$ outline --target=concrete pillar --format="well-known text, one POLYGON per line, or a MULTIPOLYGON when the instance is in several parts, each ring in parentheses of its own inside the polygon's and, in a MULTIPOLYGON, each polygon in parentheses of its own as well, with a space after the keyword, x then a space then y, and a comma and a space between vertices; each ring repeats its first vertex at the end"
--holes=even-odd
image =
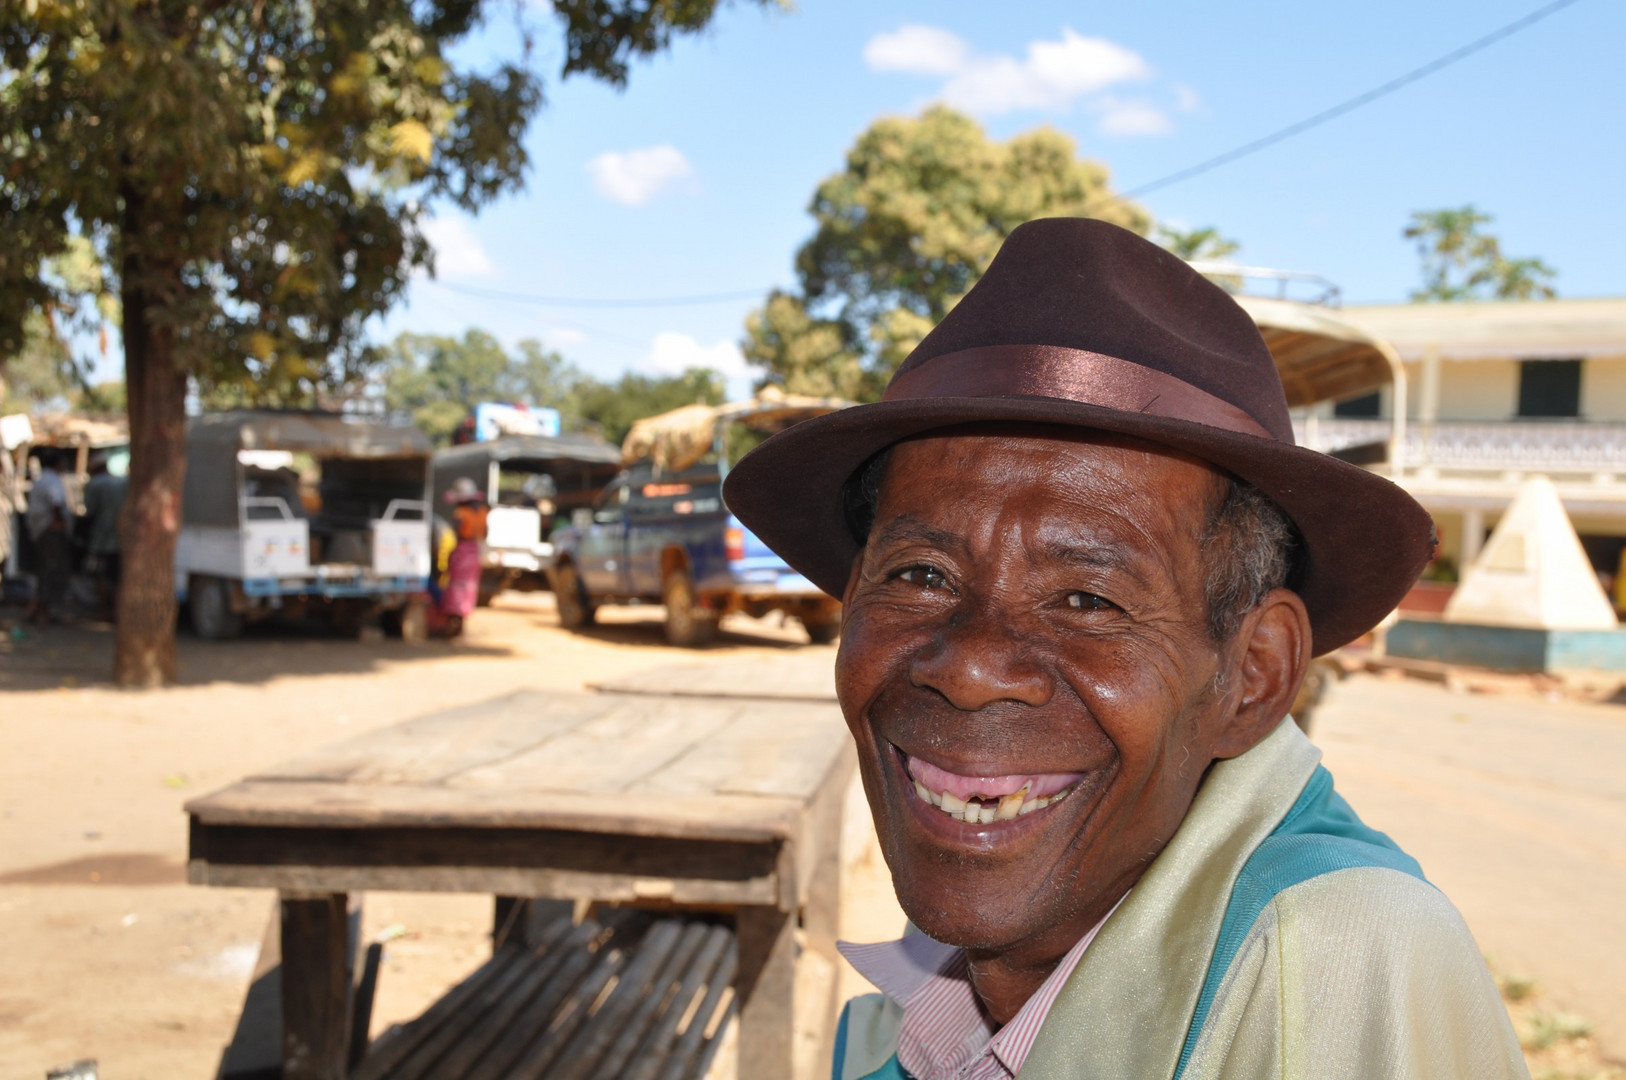
POLYGON ((1440 389, 1440 360, 1437 346, 1430 342, 1421 364, 1418 411, 1420 452, 1415 465, 1431 465, 1432 440, 1435 422, 1438 418, 1440 389))
POLYGON ((1485 536, 1485 524, 1484 511, 1477 507, 1464 510, 1462 517, 1462 529, 1461 556, 1459 566, 1459 574, 1464 573, 1477 559, 1482 548, 1485 536))

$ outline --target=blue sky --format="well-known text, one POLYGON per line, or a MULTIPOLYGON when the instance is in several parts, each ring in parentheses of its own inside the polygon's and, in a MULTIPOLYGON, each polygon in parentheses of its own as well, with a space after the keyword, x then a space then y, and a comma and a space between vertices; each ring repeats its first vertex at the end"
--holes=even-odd
MULTIPOLYGON (((533 165, 526 187, 471 218, 443 209, 431 231, 439 252, 439 281, 414 281, 408 301, 375 329, 378 336, 484 327, 508 342, 537 336, 598 376, 708 364, 747 379, 735 348, 754 298, 694 306, 627 309, 545 307, 478 297, 462 289, 563 297, 660 297, 752 291, 793 284, 792 256, 813 228, 805 209, 817 181, 838 169, 852 139, 880 114, 910 114, 939 99, 973 112, 998 139, 1047 123, 1074 137, 1082 154, 1108 164, 1120 189, 1132 188, 1286 125, 1443 54, 1535 9, 1537 0, 1220 5, 1189 0, 1121 4, 801 0, 793 13, 726 5, 708 32, 636 67, 624 93, 584 79, 547 83, 548 102, 527 136, 533 165)), ((1507 254, 1540 256, 1557 268, 1561 296, 1625 294, 1626 64, 1626 4, 1583 0, 1529 29, 1392 96, 1255 156, 1150 195, 1143 202, 1159 219, 1185 226, 1212 225, 1241 242, 1240 262, 1318 273, 1341 285, 1346 303, 1401 301, 1418 282, 1417 256, 1400 234, 1412 210, 1474 203, 1491 213, 1507 254)), ((474 51, 503 49, 507 24, 496 24, 474 51)), ((556 72, 557 40, 543 35, 543 63, 556 72)))

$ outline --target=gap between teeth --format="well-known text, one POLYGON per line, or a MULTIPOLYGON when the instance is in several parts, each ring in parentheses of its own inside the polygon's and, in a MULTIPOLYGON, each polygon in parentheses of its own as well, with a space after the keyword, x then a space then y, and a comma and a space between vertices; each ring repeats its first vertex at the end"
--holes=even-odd
POLYGON ((997 799, 964 801, 949 793, 934 793, 918 780, 914 780, 915 790, 921 800, 941 810, 957 820, 973 824, 990 824, 997 820, 1006 820, 1037 811, 1063 799, 1073 788, 1067 788, 1047 797, 1025 798, 1030 785, 1024 786, 1021 790, 997 799))

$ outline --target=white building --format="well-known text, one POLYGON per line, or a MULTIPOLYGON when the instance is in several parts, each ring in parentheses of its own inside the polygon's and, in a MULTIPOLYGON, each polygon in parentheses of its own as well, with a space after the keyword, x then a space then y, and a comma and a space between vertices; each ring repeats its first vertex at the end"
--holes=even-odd
POLYGON ((1390 366, 1404 375, 1378 391, 1294 409, 1296 431, 1301 444, 1348 458, 1394 478, 1433 514, 1440 530, 1445 573, 1471 561, 1526 475, 1541 473, 1551 477, 1596 569, 1615 574, 1626 542, 1626 299, 1614 299, 1414 304, 1348 307, 1334 313, 1387 344, 1390 366), (1395 424, 1396 402, 1404 403, 1401 423, 1395 424))

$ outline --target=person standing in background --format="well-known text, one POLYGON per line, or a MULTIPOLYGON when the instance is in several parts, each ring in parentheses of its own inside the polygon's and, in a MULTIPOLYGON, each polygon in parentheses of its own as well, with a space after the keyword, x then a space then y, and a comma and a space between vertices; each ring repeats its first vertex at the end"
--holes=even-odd
POLYGON ((72 515, 62 474, 68 466, 68 456, 56 448, 46 447, 39 452, 41 472, 30 488, 27 504, 26 523, 34 554, 35 590, 25 618, 32 624, 40 625, 50 620, 53 608, 60 608, 66 594, 70 571, 69 526, 72 515))
POLYGON ((470 479, 460 478, 442 496, 452 509, 454 542, 448 548, 446 539, 437 547, 437 569, 440 588, 430 618, 430 632, 447 638, 460 636, 464 620, 477 606, 481 571, 481 546, 486 534, 488 507, 485 496, 470 479))
POLYGON ((91 456, 89 467, 90 478, 83 491, 84 515, 87 526, 87 571, 94 577, 100 607, 104 613, 112 614, 120 577, 121 563, 118 525, 127 492, 127 478, 109 473, 105 452, 91 456))

